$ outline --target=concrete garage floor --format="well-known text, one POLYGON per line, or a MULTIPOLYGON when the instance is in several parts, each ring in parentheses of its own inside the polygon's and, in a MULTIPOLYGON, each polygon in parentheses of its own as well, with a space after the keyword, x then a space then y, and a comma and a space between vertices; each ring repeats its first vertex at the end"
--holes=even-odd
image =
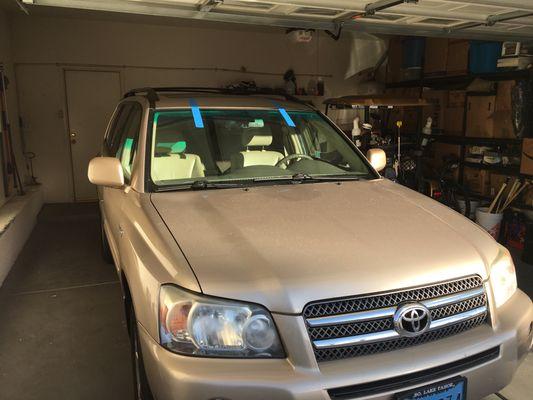
MULTIPOLYGON (((101 260, 99 245, 99 219, 96 204, 66 204, 60 205, 46 205, 40 213, 37 225, 0 291, 0 400, 117 399, 129 399, 133 397, 132 390, 129 345, 121 301, 121 292, 114 269, 101 260)), ((518 372, 513 382, 498 395, 489 396, 486 400, 528 400, 533 392, 533 357, 531 353, 518 372)), ((533 267, 517 261, 519 286, 533 297, 533 267)))
POLYGON ((95 204, 46 205, 41 212, 34 230, 0 291, 0 399, 19 400, 78 399, 82 400, 133 399, 129 344, 121 302, 121 291, 114 268, 101 260, 99 244, 99 219, 95 204))

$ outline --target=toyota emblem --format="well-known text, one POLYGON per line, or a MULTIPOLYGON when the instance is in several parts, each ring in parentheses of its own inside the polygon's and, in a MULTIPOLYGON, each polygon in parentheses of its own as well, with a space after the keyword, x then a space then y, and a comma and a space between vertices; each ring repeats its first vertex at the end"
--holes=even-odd
POLYGON ((420 335, 429 330, 431 321, 431 316, 429 310, 424 305, 417 303, 409 303, 399 307, 394 314, 394 323, 395 329, 401 336, 412 337, 420 335))

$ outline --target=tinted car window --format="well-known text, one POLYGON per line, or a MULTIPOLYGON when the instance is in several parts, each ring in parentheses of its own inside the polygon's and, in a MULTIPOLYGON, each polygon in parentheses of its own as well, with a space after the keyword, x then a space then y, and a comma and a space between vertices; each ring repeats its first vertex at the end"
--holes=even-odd
POLYGON ((112 123, 111 128, 106 138, 105 142, 108 152, 108 154, 114 156, 116 154, 124 129, 126 123, 133 103, 129 102, 121 104, 118 110, 112 123))
POLYGON ((240 179, 250 180, 290 176, 297 174, 328 176, 345 175, 363 177, 374 177, 361 156, 319 113, 312 111, 301 111, 237 109, 209 109, 203 110, 178 109, 155 111, 150 161, 152 181, 158 186, 185 184, 199 180, 226 181, 240 179))
POLYGON ((115 153, 115 156, 120 159, 123 168, 125 180, 130 181, 132 166, 136 151, 139 133, 142 117, 142 107, 137 103, 131 103, 128 116, 123 125, 119 130, 122 130, 122 133, 119 144, 115 153))

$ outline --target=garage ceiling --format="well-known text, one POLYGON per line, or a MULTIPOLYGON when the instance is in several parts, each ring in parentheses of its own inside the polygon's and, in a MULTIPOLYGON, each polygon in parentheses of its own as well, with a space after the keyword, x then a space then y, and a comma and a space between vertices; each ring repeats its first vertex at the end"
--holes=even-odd
POLYGON ((483 39, 516 40, 533 40, 533 0, 473 0, 469 1, 451 0, 293 0, 286 1, 278 0, 17 0, 31 11, 34 7, 47 6, 184 18, 274 26, 324 29, 334 32, 340 28, 375 33, 459 37, 483 39))

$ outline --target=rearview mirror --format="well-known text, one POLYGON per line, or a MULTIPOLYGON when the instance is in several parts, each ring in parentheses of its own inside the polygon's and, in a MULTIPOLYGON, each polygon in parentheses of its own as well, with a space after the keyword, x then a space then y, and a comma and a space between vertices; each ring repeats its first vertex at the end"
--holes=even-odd
POLYGON ((119 188, 124 186, 124 178, 122 166, 119 160, 113 157, 96 157, 91 160, 88 167, 88 180, 95 185, 119 188))
POLYGON ((378 171, 378 172, 384 169, 386 165, 386 156, 385 152, 381 149, 373 148, 375 149, 369 149, 367 152, 367 158, 374 169, 378 171))

